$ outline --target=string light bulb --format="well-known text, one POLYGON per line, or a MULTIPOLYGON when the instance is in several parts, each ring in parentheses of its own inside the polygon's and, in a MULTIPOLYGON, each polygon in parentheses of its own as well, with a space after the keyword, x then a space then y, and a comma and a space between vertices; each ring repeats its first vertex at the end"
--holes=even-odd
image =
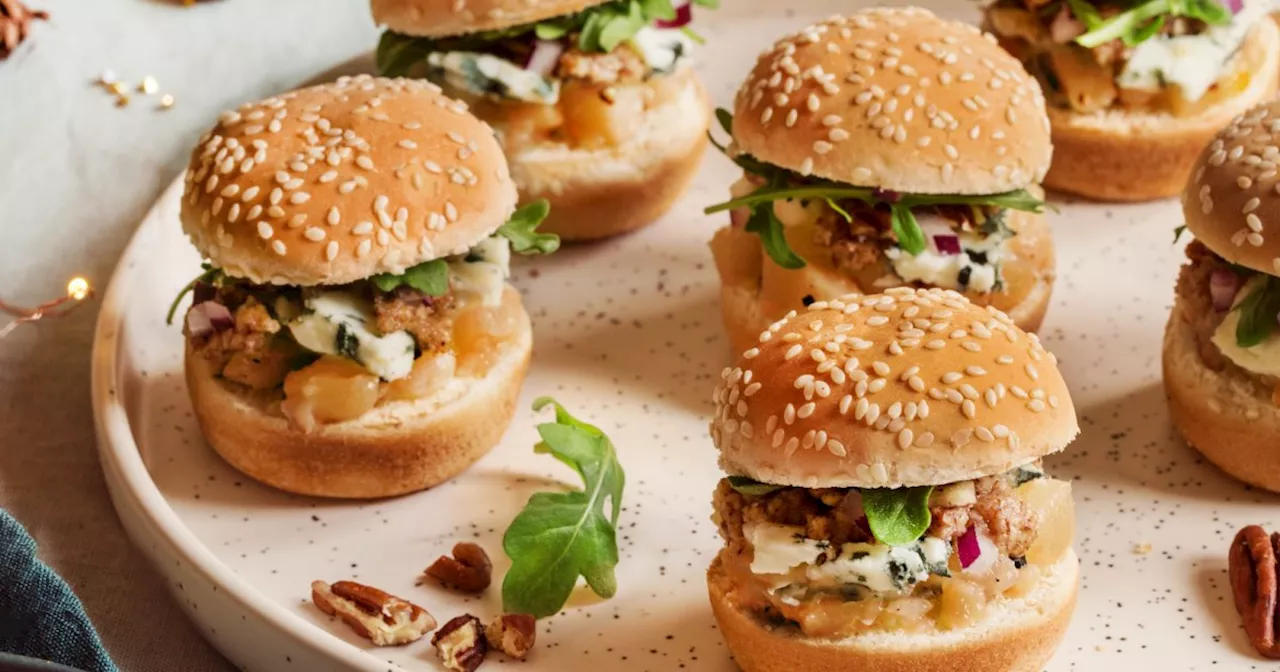
POLYGON ((67 283, 65 295, 43 303, 33 308, 23 308, 0 300, 0 312, 8 314, 14 317, 12 321, 0 328, 0 339, 3 339, 23 324, 38 321, 45 318, 66 316, 86 300, 94 297, 94 291, 88 280, 80 276, 75 276, 67 283))

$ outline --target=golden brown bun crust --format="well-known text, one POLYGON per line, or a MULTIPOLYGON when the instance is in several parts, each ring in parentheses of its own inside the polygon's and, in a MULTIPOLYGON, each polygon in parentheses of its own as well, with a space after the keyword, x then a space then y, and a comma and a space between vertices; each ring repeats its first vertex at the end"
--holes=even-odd
POLYGON ((736 96, 733 132, 735 148, 773 165, 845 183, 915 193, 989 194, 1016 190, 1041 181, 1053 155, 1043 95, 1037 81, 990 37, 971 25, 942 20, 922 8, 874 8, 820 22, 784 39, 763 54, 736 96), (816 69, 825 79, 807 74, 816 69))
MULTIPOLYGON (((726 329, 737 354, 750 348, 770 322, 793 309, 800 309, 806 296, 822 300, 854 293, 875 293, 876 289, 862 286, 847 275, 811 260, 805 268, 797 270, 782 269, 765 257, 758 236, 725 226, 715 234, 711 247, 722 285, 721 306, 726 329)), ((1030 287, 1017 298, 998 294, 967 292, 966 297, 978 304, 992 304, 1004 311, 1025 331, 1038 331, 1047 313, 1056 276, 1056 264, 1051 230, 1044 215, 1012 211, 1007 222, 1019 234, 1010 241, 1013 257, 1004 262, 1003 269, 1011 287, 1016 283, 1030 287)))
POLYGON ((631 232, 660 218, 685 191, 695 176, 706 149, 706 136, 712 109, 704 87, 690 67, 673 75, 684 89, 672 103, 650 112, 629 142, 610 150, 576 150, 563 146, 508 147, 512 174, 520 191, 522 203, 544 198, 551 202, 551 213, 538 230, 556 234, 566 241, 589 241, 631 232))
MULTIPOLYGON (((264 405, 214 375, 204 359, 188 351, 185 363, 187 383, 202 431, 215 451, 236 469, 265 484, 294 493, 335 498, 373 498, 399 495, 434 486, 464 471, 496 445, 511 420, 531 354, 531 332, 527 315, 522 310, 522 325, 484 379, 456 379, 444 398, 382 405, 357 420, 325 426, 311 433, 303 433, 277 414, 268 414, 264 405)), ((509 287, 503 300, 520 302, 518 293, 509 287)))
POLYGON ((768 483, 808 488, 889 487, 945 484, 1003 472, 1064 448, 1080 432, 1070 395, 1052 354, 998 310, 974 306, 956 292, 900 288, 878 295, 856 296, 816 303, 795 315, 774 323, 734 366, 725 369, 714 397, 717 406, 710 430, 724 471, 768 483))
POLYGON ((1280 31, 1273 22, 1265 21, 1247 39, 1242 53, 1253 73, 1249 88, 1238 96, 1193 117, 1181 119, 1164 114, 1133 114, 1117 111, 1082 116, 1062 109, 1050 109, 1049 115, 1053 128, 1054 162, 1044 181, 1046 187, 1104 201, 1135 202, 1171 197, 1181 192, 1198 156, 1216 132, 1250 107, 1273 97, 1280 79, 1280 31))
POLYGON ((1064 636, 1074 610, 1078 589, 1078 558, 1071 552, 1047 572, 1045 581, 1026 600, 1011 601, 999 616, 977 626, 933 636, 927 635, 878 634, 835 641, 802 637, 794 628, 772 628, 738 607, 732 597, 733 587, 718 556, 708 571, 708 586, 713 612, 736 663, 745 672, 847 672, 853 670, 860 672, 1041 672, 1064 636))
POLYGON ((398 273, 421 262, 465 251, 500 227, 515 208, 516 192, 500 147, 490 127, 466 112, 465 106, 442 95, 435 85, 420 81, 362 76, 288 93, 225 113, 192 153, 181 212, 184 229, 202 255, 229 274, 259 283, 298 285, 345 284, 383 272, 398 273))
POLYGON ((1189 231, 1208 248, 1229 262, 1242 265, 1267 274, 1280 275, 1280 199, 1276 194, 1277 176, 1276 162, 1280 160, 1280 148, 1275 133, 1280 130, 1280 103, 1273 101, 1253 109, 1222 130, 1201 155, 1188 182, 1183 202, 1185 219, 1189 231))
POLYGON ((432 37, 455 35, 481 31, 499 29, 536 22, 552 17, 574 13, 610 0, 371 0, 371 7, 374 20, 378 25, 402 34, 432 37))
POLYGON ((1166 329, 1163 350, 1163 378, 1173 424, 1186 441, 1212 463, 1234 478, 1269 491, 1280 492, 1280 452, 1276 448, 1276 437, 1280 435, 1280 410, 1273 402, 1269 393, 1237 378, 1240 374, 1226 374, 1210 370, 1199 356, 1191 328, 1180 316, 1183 309, 1179 299, 1175 306, 1166 329))

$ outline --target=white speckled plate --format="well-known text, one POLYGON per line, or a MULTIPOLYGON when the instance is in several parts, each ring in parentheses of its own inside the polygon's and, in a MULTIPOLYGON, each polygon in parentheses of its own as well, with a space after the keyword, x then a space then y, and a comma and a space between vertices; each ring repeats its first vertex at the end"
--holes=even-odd
MULTIPOLYGON (((479 541, 501 562, 501 533, 531 492, 574 480, 555 460, 532 454, 537 418, 527 407, 535 396, 549 394, 611 433, 629 476, 622 524, 618 596, 604 603, 581 596, 565 614, 541 623, 535 669, 730 670, 733 666, 715 628, 705 596, 704 570, 719 546, 708 503, 719 474, 706 432, 713 378, 730 357, 718 318, 717 283, 705 243, 721 220, 702 216, 699 207, 723 198, 735 175, 728 161, 710 154, 695 187, 663 222, 635 236, 516 265, 515 280, 536 323, 535 362, 512 428, 499 447, 466 474, 429 492, 384 502, 334 503, 281 494, 243 478, 208 451, 193 419, 181 374, 182 336, 162 320, 177 289, 196 273, 199 260, 180 232, 176 214, 180 183, 168 191, 141 225, 112 282, 97 329, 93 390, 104 470, 117 509, 130 534, 167 577, 176 598, 216 646, 243 670, 428 670, 436 665, 427 641, 401 648, 373 649, 308 604, 308 584, 312 579, 366 581, 421 603, 442 620, 467 610, 488 616, 500 609, 497 589, 481 600, 465 600, 414 582, 423 568, 461 538, 479 541)), ((1181 252, 1170 243, 1179 209, 1172 203, 1116 208, 1068 203, 1053 217, 1062 274, 1043 334, 1072 386, 1084 433, 1066 454, 1049 460, 1050 470, 1075 482, 1084 577, 1077 617, 1050 670, 1274 670, 1252 655, 1234 614, 1226 578, 1226 547, 1236 528, 1247 523, 1280 524, 1276 497, 1238 486, 1178 442, 1168 424, 1159 376, 1159 349, 1181 252)), ((780 3, 735 0, 700 25, 710 42, 701 67, 716 100, 724 105, 757 52, 782 32, 852 5, 848 2, 780 3)), ((934 2, 956 18, 973 18, 972 4, 934 2)))

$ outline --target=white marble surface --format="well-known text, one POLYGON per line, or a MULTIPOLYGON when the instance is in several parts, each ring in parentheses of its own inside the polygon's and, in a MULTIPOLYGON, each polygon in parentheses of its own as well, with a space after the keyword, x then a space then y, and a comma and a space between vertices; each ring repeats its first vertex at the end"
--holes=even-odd
MULTIPOLYGON (((12 302, 35 303, 60 293, 68 277, 82 273, 104 288, 118 255, 144 213, 185 164, 187 147, 220 109, 291 87, 369 51, 378 35, 362 0, 218 0, 190 8, 153 0, 28 0, 32 8, 50 10, 52 21, 35 25, 33 38, 0 66, 0 297, 12 302), (158 98, 131 93, 131 106, 117 110, 110 95, 91 82, 107 67, 132 84, 151 74, 177 102, 170 111, 156 111, 158 98)), ((148 564, 129 544, 110 505, 95 455, 88 387, 90 346, 96 309, 90 306, 70 318, 22 328, 0 343, 0 505, 15 514, 40 542, 42 556, 76 588, 117 662, 127 671, 174 670, 197 672, 231 670, 180 613, 148 564)))

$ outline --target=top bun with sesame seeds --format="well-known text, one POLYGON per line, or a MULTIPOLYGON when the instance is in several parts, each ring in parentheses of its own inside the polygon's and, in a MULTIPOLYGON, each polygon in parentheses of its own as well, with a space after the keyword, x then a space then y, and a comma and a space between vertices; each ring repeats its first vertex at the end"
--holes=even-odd
POLYGON ((1272 101, 1258 106, 1234 119, 1231 124, 1221 130, 1202 152, 1191 173, 1183 198, 1183 208, 1187 229, 1209 249, 1227 261, 1270 275, 1280 275, 1280 182, 1277 178, 1277 166, 1280 162, 1280 101, 1272 101))
POLYGON ((892 487, 946 484, 1004 472, 1063 449, 1079 432, 1074 406, 1053 355, 998 310, 975 306, 953 290, 898 288, 879 295, 851 295, 828 302, 818 302, 773 324, 733 367, 726 369, 715 395, 717 407, 711 429, 724 471, 766 483, 808 488, 892 487))
POLYGON ((195 149, 187 173, 181 216, 184 229, 198 250, 225 273, 261 284, 310 286, 346 284, 381 273, 399 274, 417 263, 464 252, 496 231, 515 209, 517 196, 503 153, 491 129, 466 111, 466 106, 443 95, 438 87, 422 81, 359 76, 288 93, 224 113, 195 149))
POLYGON ((791 171, 848 184, 916 194, 995 194, 1021 189, 1040 182, 1049 168, 1053 148, 1042 90, 1020 63, 974 26, 941 19, 920 8, 875 8, 821 22, 781 40, 763 54, 737 94, 732 132, 736 150, 791 171))
POLYGON ((437 37, 500 29, 537 22, 550 18, 575 13, 611 0, 371 0, 371 10, 376 23, 398 33, 427 37, 437 37))

